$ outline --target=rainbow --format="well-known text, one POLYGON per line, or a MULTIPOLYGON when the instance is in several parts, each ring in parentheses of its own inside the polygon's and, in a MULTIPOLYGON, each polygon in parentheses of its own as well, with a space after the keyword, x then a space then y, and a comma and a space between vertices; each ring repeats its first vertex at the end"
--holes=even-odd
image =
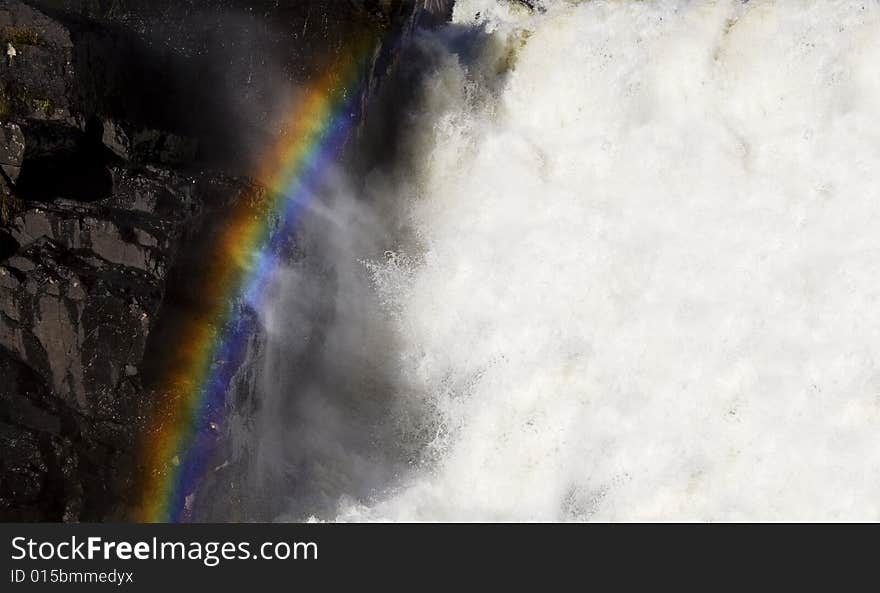
POLYGON ((189 497, 207 468, 219 428, 223 425, 226 397, 235 372, 244 355, 253 330, 253 315, 246 311, 259 310, 265 292, 280 264, 280 249, 295 228, 301 212, 312 201, 329 169, 336 161, 357 120, 357 106, 368 57, 375 44, 366 42, 349 51, 308 87, 287 118, 280 142, 264 158, 257 178, 265 188, 237 200, 209 254, 200 310, 179 330, 179 345, 170 353, 161 382, 161 401, 141 449, 144 472, 135 519, 140 522, 181 522, 189 519, 189 497))

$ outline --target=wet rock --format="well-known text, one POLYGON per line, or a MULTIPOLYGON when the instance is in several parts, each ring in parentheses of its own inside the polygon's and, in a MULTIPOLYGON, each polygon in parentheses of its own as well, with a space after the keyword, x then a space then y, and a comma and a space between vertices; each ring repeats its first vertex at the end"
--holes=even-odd
POLYGON ((103 130, 102 133, 102 143, 117 156, 125 160, 129 159, 131 155, 131 140, 122 125, 110 119, 105 119, 102 123, 103 130))
POLYGON ((139 161, 176 166, 191 162, 195 159, 199 145, 195 140, 167 132, 155 130, 141 130, 134 135, 129 152, 139 161))
POLYGON ((39 375, 12 353, 0 346, 0 375, 5 379, 0 385, 0 445, 4 452, 0 460, 0 521, 62 521, 95 520, 104 517, 120 497, 125 481, 120 479, 131 462, 129 451, 139 428, 137 423, 124 421, 125 417, 102 415, 91 417, 83 415, 54 396, 50 387, 39 375))
POLYGON ((153 129, 137 129, 136 126, 123 124, 111 119, 103 119, 102 141, 105 147, 118 157, 126 161, 132 161, 159 165, 180 166, 190 163, 195 160, 198 153, 198 140, 165 131, 153 129))
POLYGON ((96 256, 110 263, 130 267, 162 277, 167 260, 166 254, 170 247, 166 229, 160 222, 124 212, 71 202, 59 201, 52 204, 32 205, 13 219, 10 228, 12 237, 21 245, 28 245, 39 239, 45 238, 70 250, 89 250, 96 256))
POLYGON ((205 200, 235 199, 235 182, 214 176, 183 177, 161 169, 115 169, 119 183, 107 199, 91 203, 59 199, 49 203, 28 202, 0 232, 0 239, 6 238, 5 252, 0 252, 0 361, 16 372, 2 370, 5 404, 0 405, 0 442, 11 452, 0 461, 0 517, 21 520, 75 520, 105 518, 123 503, 135 463, 137 438, 148 402, 139 379, 144 353, 161 308, 167 271, 188 234, 195 226, 190 222, 202 213, 205 200), (32 391, 39 392, 37 405, 25 397, 32 391))
POLYGON ((51 239, 41 238, 7 261, 0 270, 0 344, 22 360, 26 360, 51 388, 55 395, 84 414, 92 414, 114 408, 113 390, 126 375, 125 368, 140 362, 149 332, 149 326, 159 307, 161 290, 155 277, 104 260, 88 252, 78 256, 51 239))
POLYGON ((115 185, 112 195, 104 202, 107 206, 120 210, 126 210, 155 215, 161 218, 173 215, 193 216, 198 213, 199 202, 193 194, 197 181, 192 178, 182 178, 168 171, 152 167, 134 170, 122 167, 116 167, 112 169, 115 185))
POLYGON ((12 182, 16 181, 20 172, 25 150, 25 139, 20 127, 12 123, 0 124, 0 166, 5 174, 12 182))

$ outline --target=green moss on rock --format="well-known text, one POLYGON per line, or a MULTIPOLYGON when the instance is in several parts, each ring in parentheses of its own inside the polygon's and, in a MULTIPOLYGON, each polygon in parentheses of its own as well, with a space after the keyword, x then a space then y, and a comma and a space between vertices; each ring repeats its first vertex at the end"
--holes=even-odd
POLYGON ((13 45, 13 47, 18 46, 44 46, 48 45, 46 41, 36 29, 30 27, 22 26, 20 27, 11 27, 4 30, 0 35, 0 42, 13 45))

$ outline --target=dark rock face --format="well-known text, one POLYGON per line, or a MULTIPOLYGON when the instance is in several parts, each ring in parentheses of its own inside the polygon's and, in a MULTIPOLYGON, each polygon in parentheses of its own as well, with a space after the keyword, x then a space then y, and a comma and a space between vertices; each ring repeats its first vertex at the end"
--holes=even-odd
POLYGON ((3 405, 0 409, 0 424, 6 423, 0 442, 21 454, 15 468, 0 468, 3 484, 20 484, 24 476, 35 483, 27 488, 27 501, 18 499, 18 490, 0 491, 0 516, 23 519, 73 520, 102 518, 124 499, 125 475, 130 470, 149 401, 145 401, 139 373, 148 339, 160 312, 168 269, 186 234, 184 224, 199 215, 198 194, 203 183, 221 183, 230 197, 238 194, 234 182, 190 178, 149 171, 116 171, 116 191, 110 199, 88 204, 64 200, 42 203, 26 202, 5 229, 17 249, 0 264, 0 358, 12 374, 13 380, 4 382, 3 405), (28 409, 32 404, 38 412, 21 417, 22 405, 28 409), (102 484, 105 490, 93 491, 94 484, 102 484))
POLYGON ((442 19, 452 2, 423 2, 388 0, 336 2, 255 0, 243 7, 233 0, 0 0, 0 233, 0 448, 0 521, 64 521, 125 519, 136 476, 138 449, 154 403, 149 377, 166 340, 174 340, 174 299, 199 299, 187 292, 186 279, 200 264, 199 244, 228 207, 259 189, 246 176, 260 147, 271 145, 281 110, 295 86, 319 72, 328 57, 343 51, 352 35, 371 35, 378 47, 363 105, 395 61, 395 46, 381 47, 383 30, 409 31, 422 15, 442 19))
POLYGON ((20 2, 6 2, 0 9, 0 26, 4 57, 1 73, 3 82, 0 103, 7 114, 21 114, 35 119, 72 122, 72 110, 68 89, 75 76, 72 66, 73 44, 68 30, 45 15, 20 2))

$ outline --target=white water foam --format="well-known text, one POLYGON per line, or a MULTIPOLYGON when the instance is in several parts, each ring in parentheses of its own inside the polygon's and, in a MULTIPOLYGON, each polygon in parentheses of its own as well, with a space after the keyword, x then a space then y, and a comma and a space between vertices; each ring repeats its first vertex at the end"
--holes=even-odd
POLYGON ((880 65, 880 7, 876 1, 546 2, 547 12, 531 14, 502 1, 458 0, 455 20, 470 25, 479 20, 491 37, 480 63, 465 65, 451 52, 428 80, 410 141, 423 151, 409 191, 397 196, 399 210, 416 241, 389 247, 403 252, 370 268, 399 342, 396 365, 401 401, 431 411, 433 438, 424 460, 399 486, 368 503, 342 503, 340 520, 776 520, 880 518, 880 65), (496 75, 497 88, 488 92, 476 73, 496 75))

